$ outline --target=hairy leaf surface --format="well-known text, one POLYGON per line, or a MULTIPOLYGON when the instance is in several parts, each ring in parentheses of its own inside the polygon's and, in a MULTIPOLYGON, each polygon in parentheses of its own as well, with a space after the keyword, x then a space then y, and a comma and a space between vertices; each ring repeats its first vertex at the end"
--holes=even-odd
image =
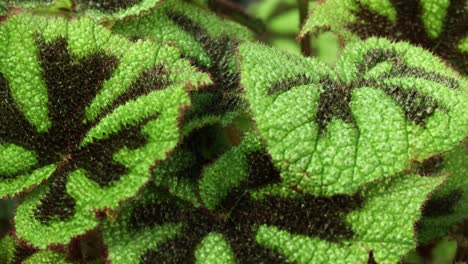
POLYGON ((176 48, 168 45, 158 45, 150 41, 138 41, 134 43, 117 35, 85 18, 68 21, 62 18, 49 18, 24 13, 13 16, 0 25, 0 114, 0 159, 10 161, 0 169, 0 197, 19 194, 45 181, 47 186, 43 186, 26 196, 24 202, 18 209, 15 221, 18 236, 41 248, 53 243, 67 243, 70 238, 94 227, 98 223, 92 211, 118 207, 120 202, 133 196, 148 180, 150 167, 158 160, 164 159, 169 151, 175 147, 179 139, 178 119, 181 109, 190 106, 189 91, 210 83, 209 77, 198 71, 185 60, 180 59, 180 53, 176 48))
POLYGON ((416 175, 405 175, 387 179, 365 187, 360 193, 365 202, 364 207, 348 214, 345 218, 356 234, 353 238, 339 243, 333 243, 315 238, 291 233, 276 227, 261 225, 255 237, 260 244, 273 248, 286 255, 291 262, 300 263, 368 263, 371 259, 377 263, 396 263, 410 250, 416 246, 416 239, 413 232, 414 224, 420 216, 420 209, 429 194, 442 182, 442 178, 426 178, 416 175))
POLYGON ((434 155, 451 149, 467 136, 468 101, 467 82, 430 53, 407 43, 393 43, 385 39, 372 38, 366 41, 347 45, 334 69, 316 60, 279 52, 257 44, 244 44, 240 47, 242 82, 258 128, 267 143, 267 148, 287 185, 313 194, 330 195, 341 193, 353 193, 363 184, 381 178, 397 174, 407 169, 415 161, 422 161, 434 155))
POLYGON ((448 179, 441 188, 434 193, 429 201, 425 206, 421 222, 418 226, 418 239, 423 243, 431 242, 433 239, 441 237, 447 234, 451 227, 455 224, 460 223, 468 219, 468 165, 466 161, 468 160, 468 143, 466 141, 459 146, 443 156, 436 156, 432 159, 421 165, 422 171, 428 175, 438 174, 447 175, 448 179))
POLYGON ((308 20, 303 27, 300 36, 326 31, 332 31, 338 33, 344 41, 354 42, 360 39, 366 39, 370 37, 385 37, 392 40, 407 41, 415 45, 422 46, 448 61, 450 65, 465 75, 468 74, 468 53, 465 47, 468 36, 467 25, 468 11, 465 0, 334 0, 328 0, 311 9, 308 20))

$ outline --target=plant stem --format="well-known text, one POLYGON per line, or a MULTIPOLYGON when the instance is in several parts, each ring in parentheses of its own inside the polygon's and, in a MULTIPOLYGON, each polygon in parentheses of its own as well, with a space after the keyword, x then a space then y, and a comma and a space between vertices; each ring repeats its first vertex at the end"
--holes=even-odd
MULTIPOLYGON (((303 26, 307 17, 308 11, 309 0, 297 0, 299 10, 300 26, 301 27, 303 26)), ((311 55, 310 36, 311 35, 307 34, 300 40, 301 47, 301 51, 304 56, 309 56, 311 55)))

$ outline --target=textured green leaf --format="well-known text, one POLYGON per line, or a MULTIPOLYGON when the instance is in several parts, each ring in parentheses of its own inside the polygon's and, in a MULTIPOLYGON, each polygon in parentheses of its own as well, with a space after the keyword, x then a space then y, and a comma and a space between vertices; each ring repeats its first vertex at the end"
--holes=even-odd
POLYGON ((141 263, 140 260, 144 260, 144 254, 149 250, 156 250, 160 244, 169 239, 173 238, 180 232, 181 228, 179 224, 145 225, 145 221, 153 220, 157 223, 159 219, 147 219, 152 214, 159 214, 159 212, 152 211, 150 207, 146 207, 145 204, 154 201, 158 203, 164 203, 166 198, 153 188, 149 188, 149 192, 145 192, 140 200, 131 203, 123 207, 119 212, 119 216, 117 220, 109 220, 103 223, 103 238, 108 251, 108 260, 115 264, 124 264, 141 263), (133 213, 137 210, 137 214, 133 213))
POLYGON ((159 187, 167 189, 169 193, 181 199, 188 201, 198 207, 200 204, 196 189, 196 182, 193 181, 189 175, 195 174, 194 170, 198 169, 197 159, 194 153, 188 149, 182 148, 177 148, 171 156, 162 162, 152 171, 153 181, 159 187))
POLYGON ((199 72, 186 60, 181 59, 178 49, 170 45, 160 45, 150 41, 131 42, 86 18, 70 20, 22 13, 11 17, 0 25, 0 96, 0 124, 1 160, 8 160, 0 172, 0 196, 14 195, 29 189, 47 179, 47 185, 26 196, 23 203, 18 208, 15 223, 18 236, 41 248, 53 243, 66 243, 73 237, 93 228, 98 223, 93 212, 109 208, 115 208, 124 200, 133 197, 148 180, 150 175, 149 170, 157 160, 163 160, 179 141, 179 118, 181 110, 190 106, 189 92, 210 83, 210 79, 206 74, 199 72), (22 168, 15 164, 21 158, 22 168))
POLYGON ((129 0, 123 1, 101 0, 74 0, 76 3, 76 8, 78 13, 82 13, 98 21, 108 23, 112 23, 116 21, 130 18, 135 16, 139 16, 145 14, 149 12, 157 6, 162 0, 129 0))
POLYGON ((466 0, 340 0, 330 0, 323 2, 311 10, 307 21, 303 27, 300 36, 302 37, 309 33, 313 35, 325 31, 332 31, 339 34, 343 40, 351 42, 375 36, 398 40, 407 41, 415 45, 421 46, 433 52, 447 61, 464 75, 468 74, 468 66, 467 61, 468 53, 460 44, 468 33, 466 28, 467 16, 466 0))
POLYGON ((340 193, 352 193, 363 184, 384 177, 394 175, 407 169, 414 160, 422 161, 434 155, 451 149, 468 135, 467 121, 468 115, 467 83, 430 53, 403 42, 393 43, 385 39, 372 38, 366 41, 348 45, 333 69, 316 60, 279 52, 257 44, 244 44, 240 47, 242 82, 258 128, 267 143, 267 148, 287 185, 313 194, 330 195, 340 193))
POLYGON ((183 134, 185 138, 192 130, 199 129, 209 124, 227 126, 240 116, 244 116, 246 106, 240 95, 238 64, 235 50, 239 43, 251 38, 251 34, 246 28, 208 12, 197 5, 178 0, 171 0, 160 4, 149 14, 118 22, 111 29, 130 38, 150 37, 158 41, 174 43, 181 49, 184 57, 191 59, 194 64, 210 74, 213 80, 213 85, 202 90, 191 94, 194 107, 185 113, 183 121, 183 134))
POLYGON ((64 254, 60 253, 50 250, 44 250, 36 253, 31 256, 22 262, 22 264, 71 264, 76 262, 67 261, 64 254))
POLYGON ((210 233, 202 240, 200 244, 195 253, 196 263, 210 263, 214 264, 235 263, 234 257, 228 243, 227 243, 222 235, 218 233, 210 233))
POLYGON ((8 264, 25 263, 27 262, 23 261, 36 252, 36 250, 27 245, 24 244, 16 239, 14 235, 8 234, 0 240, 0 263, 8 264))
MULTIPOLYGON (((300 263, 365 263, 369 258, 369 252, 373 252, 373 258, 379 263, 397 263, 400 258, 417 244, 413 229, 415 222, 419 219, 421 206, 429 194, 444 180, 440 177, 421 177, 417 175, 406 175, 387 178, 382 181, 369 184, 352 197, 348 196, 321 197, 305 196, 296 192, 292 195, 274 196, 265 195, 259 199, 252 200, 248 194, 266 182, 260 178, 271 176, 271 171, 260 169, 267 163, 263 159, 252 161, 254 165, 250 169, 249 184, 233 190, 218 208, 211 210, 202 205, 195 206, 152 187, 148 190, 154 197, 132 205, 132 211, 125 227, 121 225, 119 220, 105 224, 114 232, 106 235, 108 247, 113 247, 123 234, 135 233, 135 226, 141 230, 152 230, 152 228, 163 228, 169 225, 178 225, 177 235, 170 238, 165 234, 156 234, 149 240, 144 240, 147 246, 140 245, 134 258, 146 262, 167 262, 210 263, 216 259, 222 259, 226 262, 247 263, 284 263, 288 261, 300 263)), ((136 238, 132 240, 126 238, 122 243, 136 245, 140 240, 136 238)), ((123 254, 113 258, 129 261, 123 254)))
POLYGON ((352 212, 345 217, 357 234, 352 239, 343 241, 339 243, 332 243, 316 238, 292 234, 277 227, 261 226, 257 233, 256 238, 259 243, 265 246, 270 247, 286 255, 290 261, 297 263, 364 263, 368 262, 370 251, 376 263, 398 263, 399 259, 416 246, 413 227, 420 215, 420 209, 429 194, 442 182, 442 178, 426 178, 415 175, 406 175, 387 179, 367 186, 360 192, 365 203, 363 208, 352 212))
MULTIPOLYGON (((182 144, 171 157, 161 163, 154 171, 154 180, 158 188, 150 187, 147 191, 153 195, 151 199, 132 206, 131 218, 133 227, 138 226, 142 230, 147 230, 153 228, 162 228, 166 226, 179 226, 176 236, 156 247, 141 246, 142 251, 138 249, 138 259, 144 262, 188 262, 209 263, 215 259, 226 261, 259 260, 269 256, 268 252, 256 254, 258 249, 255 245, 254 238, 249 228, 253 228, 252 221, 263 221, 255 218, 255 211, 249 217, 242 214, 252 209, 246 191, 254 189, 279 179, 278 175, 268 157, 264 153, 262 145, 254 134, 246 133, 240 145, 228 148, 220 153, 215 153, 214 160, 207 163, 199 157, 210 157, 209 151, 204 151, 205 144, 200 142, 207 131, 216 132, 216 130, 205 130, 201 131, 194 131, 188 136, 190 140, 182 144), (235 257, 230 250, 231 245, 235 245, 237 253, 235 257), (235 215, 232 220, 228 220, 231 206, 235 215), (242 252, 239 247, 246 249, 245 256, 237 254, 242 252), (241 177, 230 172, 230 170, 241 173, 241 177), (246 218, 244 222, 239 221, 242 217, 246 218), (200 168, 203 163, 207 165, 200 168), (238 204, 242 209, 237 209, 238 204), (223 234, 226 238, 222 239, 223 234)), ((168 239, 163 235, 157 234, 151 237, 151 243, 158 243, 168 239)), ((110 241, 116 233, 126 229, 113 223, 108 224, 116 232, 108 236, 110 241)), ((262 214, 267 214, 271 211, 266 208, 261 210, 262 214)), ((105 242, 109 247, 113 247, 114 242, 105 242)), ((216 144, 211 146, 208 150, 217 149, 216 144)), ((127 229, 129 233, 136 233, 135 229, 127 229)), ((274 213, 271 219, 276 218, 274 213)), ((274 201, 270 206, 275 206, 274 201)))
POLYGON ((14 237, 10 235, 6 235, 6 236, 0 239, 0 261, 1 263, 10 264, 14 258, 16 243, 14 237))
MULTIPOLYGON (((238 62, 235 54, 235 50, 239 43, 252 38, 252 33, 242 26, 217 16, 193 4, 179 0, 170 0, 160 4, 149 14, 118 22, 112 27, 113 31, 131 38, 150 37, 161 42, 175 43, 181 50, 183 55, 191 60, 195 65, 209 73, 215 84, 202 93, 212 96, 212 103, 205 108, 213 115, 218 115, 230 111, 236 111, 244 106, 239 98, 239 85, 238 62)), ((196 118, 189 113, 185 120, 196 118)), ((203 111, 203 117, 207 115, 208 111, 203 111)))
POLYGON ((215 161, 204 168, 198 183, 198 189, 201 200, 206 208, 213 210, 226 198, 231 190, 240 187, 241 183, 247 179, 249 175, 248 167, 248 155, 256 151, 262 151, 262 145, 257 137, 253 134, 248 134, 244 136, 241 144, 228 150, 215 161))
MULTIPOLYGON (((113 26, 112 30, 129 37, 150 37, 163 42, 171 42, 176 43, 181 50, 183 54, 203 65, 210 65, 214 63, 210 58, 210 54, 207 54, 208 45, 217 52, 226 52, 219 47, 226 42, 226 37, 236 37, 240 39, 247 39, 251 37, 251 33, 241 26, 235 23, 229 21, 225 21, 218 17, 206 11, 186 2, 178 0, 170 0, 160 4, 150 14, 135 18, 118 22, 113 26), (210 41, 210 39, 218 39, 218 43, 215 41, 210 41), (151 25, 159 25, 156 27, 151 25)), ((225 47, 233 50, 234 47, 225 47)), ((231 63, 227 60, 225 63, 231 63)))
POLYGON ((442 156, 437 156, 427 162, 423 166, 424 172, 428 174, 436 173, 449 176, 447 180, 441 188, 434 193, 429 201, 426 205, 423 212, 423 217, 418 227, 418 239, 423 243, 427 243, 442 236, 446 235, 452 226, 457 223, 460 223, 468 218, 468 164, 467 143, 466 141, 455 149, 448 153, 442 156))

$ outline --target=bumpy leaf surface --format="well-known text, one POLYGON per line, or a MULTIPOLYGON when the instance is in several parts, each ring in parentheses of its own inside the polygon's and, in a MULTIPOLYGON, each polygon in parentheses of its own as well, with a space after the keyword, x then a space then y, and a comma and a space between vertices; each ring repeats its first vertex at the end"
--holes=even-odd
MULTIPOLYGON (((163 201, 168 198, 156 191, 154 187, 149 187, 142 195, 139 199, 126 205, 119 211, 119 215, 117 220, 111 219, 103 223, 103 236, 104 242, 107 247, 108 255, 108 259, 115 264, 136 264, 144 262, 143 255, 149 250, 155 250, 165 241, 175 237, 182 227, 178 224, 152 225, 144 225, 144 220, 146 215, 156 215, 161 213, 153 210, 145 205, 153 200, 158 201, 163 201), (134 214, 135 208, 143 208, 138 216, 134 214)), ((156 217, 153 221, 160 221, 156 217)))
POLYGON ((10 235, 6 235, 6 236, 0 239, 0 263, 4 263, 9 264, 11 263, 14 257, 15 252, 16 242, 14 239, 14 237, 10 235))
POLYGON ((193 68, 188 61, 180 59, 179 51, 174 47, 167 45, 158 45, 150 41, 138 41, 133 43, 84 18, 69 21, 63 18, 48 18, 24 13, 12 16, 0 25, 0 160, 4 161, 0 166, 0 197, 19 194, 43 182, 47 183, 27 195, 17 211, 15 225, 19 237, 41 248, 53 243, 67 243, 70 238, 94 227, 97 223, 93 211, 117 207, 121 201, 132 197, 148 180, 150 167, 158 160, 164 159, 169 151, 175 147, 179 139, 178 119, 181 109, 190 106, 189 91, 210 83, 209 77, 193 68))
POLYGON ((355 192, 361 185, 379 178, 391 176, 407 169, 415 161, 422 161, 438 153, 449 150, 461 142, 468 134, 468 97, 467 83, 441 61, 428 52, 403 42, 393 43, 385 39, 372 38, 364 42, 359 42, 348 45, 333 69, 316 60, 279 52, 261 45, 246 43, 240 47, 242 82, 258 128, 267 143, 267 148, 287 185, 312 194, 329 195, 355 192))
MULTIPOLYGON (((255 211, 245 215, 246 223, 240 221, 243 216, 253 205, 247 198, 245 190, 256 189, 269 183, 278 181, 279 177, 269 158, 264 152, 262 145, 254 134, 247 133, 238 146, 223 148, 220 153, 218 144, 211 145, 200 142, 204 137, 217 133, 209 126, 200 131, 192 131, 187 143, 183 143, 172 156, 154 170, 154 182, 159 186, 147 190, 154 195, 142 203, 132 205, 127 221, 108 222, 105 226, 105 241, 109 248, 109 252, 116 252, 110 258, 113 262, 122 260, 130 261, 119 248, 119 243, 138 248, 139 259, 144 263, 161 262, 167 261, 172 262, 196 261, 202 263, 216 259, 231 262, 235 259, 245 260, 260 259, 269 253, 262 253, 256 256, 258 247, 256 247, 250 229, 255 218, 255 211), (168 239, 163 233, 148 237, 151 243, 136 239, 122 238, 125 242, 121 242, 118 232, 124 230, 132 236, 139 234, 144 230, 167 227, 175 233, 170 240, 156 247, 156 244, 168 239), (237 253, 235 258, 231 248, 234 247, 237 253), (247 249, 246 257, 241 255, 247 249), (202 132, 212 131, 209 135, 202 132), (230 210, 233 215, 230 220, 230 210), (253 248, 248 247, 253 243, 253 248)), ((267 217, 269 213, 268 208, 258 208, 260 213, 267 217)), ((272 213, 271 222, 276 217, 272 213)), ((274 203, 265 206, 275 207, 274 203)))
POLYGON ((93 18, 95 20, 107 23, 113 23, 116 21, 121 20, 128 19, 132 17, 139 16, 143 15, 149 12, 157 6, 162 0, 73 0, 75 3, 77 12, 93 18))
POLYGON ((9 234, 4 237, 0 240, 0 263, 8 264, 27 263, 24 261, 32 255, 35 254, 37 250, 29 246, 19 242, 14 236, 9 234))
POLYGON ((468 74, 468 50, 466 49, 468 41, 468 32, 466 26, 468 22, 468 11, 465 0, 339 0, 328 0, 321 3, 310 11, 309 17, 300 34, 302 36, 330 30, 337 33, 346 41, 354 41, 375 36, 380 37, 386 37, 393 40, 403 40, 428 49, 449 62, 451 66, 460 71, 464 75, 468 74))
POLYGON ((75 262, 70 261, 66 260, 66 255, 62 253, 60 253, 50 250, 44 250, 36 253, 26 259, 21 263, 24 264, 74 264, 75 262))
POLYGON ((431 178, 414 175, 405 175, 392 178, 388 178, 381 182, 367 186, 359 192, 365 203, 362 208, 351 212, 346 216, 346 220, 351 226, 355 234, 353 238, 334 243, 316 238, 291 233, 276 227, 261 225, 255 238, 262 245, 273 248, 286 255, 289 260, 296 263, 369 263, 372 257, 375 263, 396 263, 410 250, 416 246, 416 239, 414 235, 414 223, 419 219, 421 206, 430 192, 434 190, 438 184, 442 183, 442 178, 431 178))
POLYGON ((418 238, 421 242, 426 243, 447 234, 450 229, 454 224, 462 222, 468 219, 468 166, 467 162, 468 158, 468 142, 465 141, 461 146, 442 156, 436 156, 421 166, 422 172, 428 175, 438 174, 447 175, 448 179, 441 188, 434 193, 429 201, 425 206, 423 213, 423 217, 418 227, 418 238))
POLYGON ((265 192, 261 196, 250 197, 251 192, 258 191, 267 184, 278 183, 278 175, 274 168, 266 168, 267 161, 256 154, 248 159, 253 163, 249 171, 249 177, 242 187, 234 189, 217 209, 211 210, 202 205, 197 207, 181 199, 176 198, 161 188, 153 187, 147 190, 152 194, 141 198, 121 212, 122 217, 115 221, 107 221, 104 226, 104 239, 110 253, 109 257, 112 263, 217 263, 221 260, 225 263, 366 263, 371 257, 379 263, 395 263, 417 244, 413 228, 420 215, 421 206, 429 194, 444 180, 440 177, 423 177, 416 175, 404 175, 385 179, 367 186, 352 196, 341 195, 330 197, 320 197, 300 194, 295 192, 281 196, 271 195, 265 192))
POLYGON ((194 107, 184 115, 183 126, 185 137, 191 130, 200 128, 208 124, 213 124, 217 123, 226 126, 246 109, 245 104, 239 97, 240 92, 238 66, 238 61, 234 51, 240 43, 251 38, 251 33, 245 28, 211 13, 197 5, 178 0, 171 0, 160 4, 149 14, 117 22, 112 28, 113 31, 134 39, 148 36, 158 41, 174 43, 181 49, 184 57, 188 58, 199 68, 209 73, 214 82, 212 86, 191 95, 194 107))

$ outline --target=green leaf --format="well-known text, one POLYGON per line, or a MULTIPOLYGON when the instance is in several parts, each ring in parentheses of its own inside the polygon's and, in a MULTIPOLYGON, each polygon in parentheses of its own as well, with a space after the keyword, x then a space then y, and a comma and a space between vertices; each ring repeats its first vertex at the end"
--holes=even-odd
POLYGON ((151 219, 151 213, 160 213, 151 211, 151 207, 145 205, 152 202, 163 203, 167 198, 159 192, 153 188, 148 189, 143 195, 140 200, 135 201, 124 206, 120 209, 118 219, 109 219, 103 223, 103 239, 108 251, 108 260, 116 264, 138 264, 143 257, 148 251, 155 250, 164 242, 177 236, 181 229, 181 225, 177 224, 164 224, 158 225, 158 218, 151 219), (154 221, 157 224, 148 224, 146 223, 154 221))
POLYGON ((144 15, 149 12, 157 6, 162 0, 138 0, 116 1, 85 0, 74 0, 76 3, 76 9, 79 14, 83 14, 90 17, 99 22, 104 23, 108 23, 112 24, 116 21, 132 18, 131 17, 144 15))
POLYGON ((6 235, 6 236, 0 239, 0 262, 8 264, 12 263, 15 254, 16 242, 13 236, 11 235, 6 235))
POLYGON ((420 209, 428 195, 432 191, 442 182, 442 178, 426 178, 415 175, 405 175, 386 179, 381 182, 376 182, 363 188, 360 193, 365 203, 363 208, 349 213, 346 217, 356 234, 352 239, 334 243, 311 237, 293 234, 279 228, 265 225, 259 227, 256 237, 257 241, 264 246, 272 248, 287 256, 290 261, 297 263, 364 263, 368 261, 370 251, 376 263, 398 263, 399 259, 416 246, 413 227, 420 215, 420 209))
POLYGON ((435 264, 436 263, 453 263, 457 253, 457 241, 455 240, 450 240, 446 238, 440 241, 436 244, 432 250, 432 258, 435 264))
POLYGON ((198 189, 201 200, 206 208, 213 210, 227 197, 230 191, 241 186, 241 183, 247 179, 249 175, 248 167, 248 155, 256 151, 262 150, 262 145, 259 139, 253 134, 246 134, 242 140, 241 144, 228 150, 215 161, 204 168, 198 183, 198 189))
POLYGON ((251 39, 253 35, 246 28, 211 13, 195 4, 177 0, 170 0, 159 4, 151 13, 118 22, 112 27, 113 31, 133 39, 151 37, 157 41, 175 43, 181 50, 184 57, 188 58, 199 68, 209 73, 213 80, 213 85, 202 90, 191 94, 194 108, 185 113, 183 121, 183 135, 186 136, 194 129, 200 128, 208 124, 219 124, 225 126, 239 115, 243 115, 247 107, 241 96, 239 81, 238 62, 235 51, 239 43, 251 39))
POLYGON ((188 60, 182 60, 178 49, 170 45, 162 45, 148 40, 132 42, 85 18, 70 20, 58 17, 50 17, 21 13, 9 18, 0 25, 0 90, 2 95, 0 103, 0 160, 7 160, 0 173, 0 196, 14 195, 32 188, 45 180, 46 184, 26 197, 17 210, 15 225, 19 237, 40 248, 44 248, 51 244, 65 244, 72 238, 96 226, 98 222, 93 212, 120 206, 121 202, 134 196, 149 179, 149 169, 159 160, 163 160, 179 141, 179 120, 182 109, 190 106, 189 93, 211 83, 210 77, 194 68, 188 60), (21 159, 22 166, 18 167, 17 160, 21 159))
POLYGON ((117 22, 112 28, 113 31, 129 37, 151 37, 158 41, 176 43, 184 55, 194 60, 194 62, 204 65, 209 65, 224 62, 235 68, 235 65, 228 61, 232 59, 235 46, 230 45, 228 39, 251 39, 251 33, 243 27, 235 23, 224 20, 212 14, 189 3, 178 0, 170 0, 158 5, 157 8, 147 15, 117 22), (227 45, 230 58, 223 59, 224 51, 221 45, 227 45), (219 57, 223 61, 212 61, 213 52, 217 52, 219 57), (151 26, 158 25, 158 27, 151 26))
POLYGON ((50 250, 44 250, 36 253, 31 256, 22 262, 22 264, 69 264, 76 263, 66 260, 66 256, 64 254, 50 250))
POLYGON ((314 36, 318 33, 325 31, 332 31, 336 33, 346 42, 354 42, 360 39, 366 39, 374 36, 385 37, 393 40, 406 41, 418 46, 422 46, 446 60, 464 75, 468 74, 468 68, 466 63, 468 53, 460 44, 466 36, 466 29, 459 25, 465 24, 467 12, 465 0, 413 0, 409 1, 399 0, 330 0, 323 2, 311 10, 308 19, 300 32, 300 38, 310 33, 314 36))
MULTIPOLYGON (((242 213, 253 208, 245 204, 249 198, 245 191, 263 186, 273 180, 277 180, 278 176, 268 156, 264 154, 262 145, 254 134, 246 133, 240 144, 215 155, 204 168, 199 168, 205 162, 200 157, 205 144, 194 144, 209 131, 217 132, 213 130, 194 131, 188 136, 190 140, 182 144, 171 157, 166 160, 154 170, 154 180, 158 187, 149 186, 146 192, 153 196, 142 196, 132 206, 128 227, 117 226, 113 227, 117 223, 109 223, 109 227, 116 231, 106 236, 110 240, 123 230, 128 230, 123 233, 135 233, 135 226, 141 230, 149 230, 153 228, 162 228, 166 226, 178 226, 177 236, 173 236, 168 240, 167 236, 158 234, 153 235, 150 242, 146 242, 146 247, 140 246, 138 250, 138 259, 145 261, 155 261, 159 262, 172 261, 176 262, 193 260, 202 263, 207 263, 217 257, 226 261, 243 260, 249 259, 257 251, 249 248, 254 241, 249 228, 253 228, 252 221, 262 221, 262 218, 255 219, 256 212, 251 212, 252 216, 246 216, 242 213), (228 249, 232 243, 236 244, 237 254, 240 246, 250 250, 247 256, 235 255, 228 249), (243 177, 229 173, 229 169, 241 173, 243 177), (231 206, 233 214, 233 222, 229 221, 229 213, 231 206), (164 243, 149 247, 147 243, 159 243, 164 241, 164 243), (240 218, 245 217, 245 223, 239 222, 240 218), (221 239, 223 235, 227 235, 227 239, 221 239), (240 212, 236 205, 241 206, 240 212), (237 240, 232 240, 237 236, 237 240)), ((266 254, 262 253, 255 258, 262 259, 266 254)), ((114 241, 106 242, 109 246, 114 246, 114 241)), ((262 214, 270 211, 263 209, 262 214)), ((215 146, 207 150, 212 150, 215 146)))
POLYGON ((31 262, 27 260, 31 255, 35 254, 37 250, 26 244, 22 241, 18 240, 14 235, 8 234, 0 240, 0 263, 8 264, 25 263, 52 263, 50 262, 31 262))
POLYGON ((436 191, 426 205, 423 212, 423 217, 418 227, 418 238, 421 243, 428 243, 437 238, 447 235, 451 227, 456 224, 462 222, 468 218, 468 178, 465 176, 468 175, 468 165, 466 161, 468 157, 467 150, 467 143, 466 141, 459 146, 443 156, 436 156, 431 160, 422 166, 427 173, 435 173, 449 176, 447 180, 441 188, 436 191))
POLYGON ((262 136, 266 141, 267 147, 287 186, 294 187, 311 194, 330 195, 341 193, 353 193, 362 185, 377 179, 397 174, 409 168, 412 162, 424 160, 434 155, 451 149, 467 136, 468 100, 467 83, 430 53, 407 43, 393 43, 385 39, 372 38, 366 41, 348 45, 333 69, 316 60, 279 52, 261 45, 246 43, 240 47, 242 82, 258 128, 262 136))
POLYGON ((167 189, 169 193, 179 198, 190 202, 195 206, 199 206, 200 204, 196 189, 196 183, 188 175, 194 174, 193 170, 198 167, 196 156, 192 151, 184 148, 177 148, 172 155, 162 162, 152 171, 153 181, 159 187, 167 189))
POLYGON ((224 238, 222 234, 216 233, 209 233, 200 243, 200 244, 196 250, 195 255, 196 263, 224 264, 225 263, 236 263, 231 249, 229 245, 224 238))

